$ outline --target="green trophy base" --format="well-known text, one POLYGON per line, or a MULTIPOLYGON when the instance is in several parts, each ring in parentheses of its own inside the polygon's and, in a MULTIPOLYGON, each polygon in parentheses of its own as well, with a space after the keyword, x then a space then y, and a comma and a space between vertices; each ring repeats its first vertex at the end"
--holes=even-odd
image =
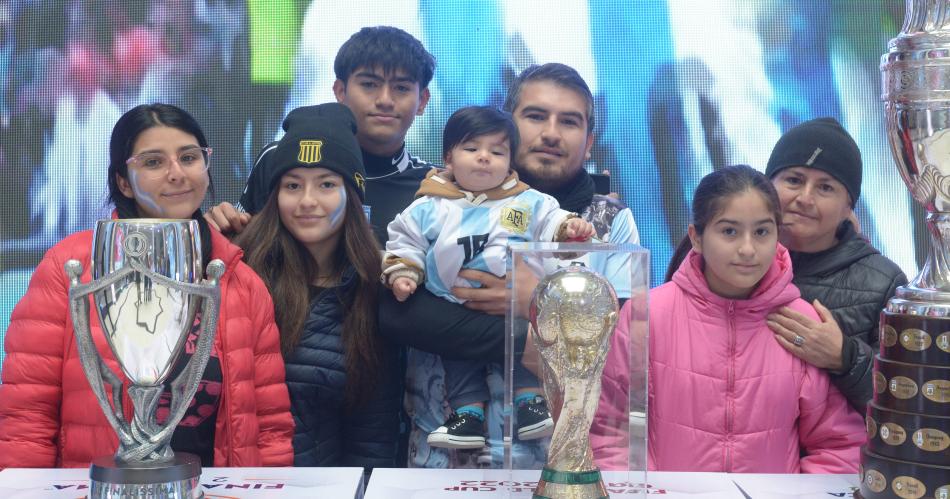
POLYGON ((93 461, 90 468, 91 484, 88 498, 92 499, 145 498, 188 499, 200 499, 204 495, 199 486, 201 467, 200 459, 196 455, 185 453, 177 453, 169 462, 141 463, 126 463, 118 461, 113 457, 102 457, 93 461))
POLYGON ((610 499, 601 476, 600 470, 596 468, 592 470, 580 472, 574 472, 556 471, 544 466, 540 479, 533 495, 533 499, 610 499))

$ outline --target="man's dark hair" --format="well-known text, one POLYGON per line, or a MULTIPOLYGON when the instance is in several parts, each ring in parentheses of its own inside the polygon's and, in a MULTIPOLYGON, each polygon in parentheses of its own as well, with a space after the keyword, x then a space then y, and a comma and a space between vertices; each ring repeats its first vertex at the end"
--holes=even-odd
POLYGON ((402 70, 408 78, 418 83, 421 90, 427 87, 431 80, 435 69, 435 59, 423 46, 421 42, 405 31, 391 26, 378 26, 374 27, 364 27, 350 37, 339 49, 334 62, 334 70, 336 78, 346 83, 351 74, 360 68, 381 68, 384 73, 391 73, 397 70, 402 70))
POLYGON ((473 138, 503 132, 509 142, 509 154, 512 161, 519 144, 520 135, 509 113, 501 111, 491 106, 469 106, 458 110, 450 116, 446 123, 443 134, 443 160, 455 146, 473 138))
POLYGON ((588 133, 592 133, 594 128, 594 101, 592 93, 587 84, 576 70, 564 64, 556 63, 548 63, 541 65, 532 65, 527 68, 510 84, 503 108, 509 113, 513 113, 518 106, 522 89, 525 84, 537 81, 548 81, 565 88, 575 91, 587 100, 587 109, 588 133))

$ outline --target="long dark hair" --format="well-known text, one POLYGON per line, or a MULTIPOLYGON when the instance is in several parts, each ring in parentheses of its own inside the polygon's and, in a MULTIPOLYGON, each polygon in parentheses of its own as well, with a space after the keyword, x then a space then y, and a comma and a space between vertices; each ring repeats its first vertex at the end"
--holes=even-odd
MULTIPOLYGON (((122 115, 113 128, 110 140, 110 158, 108 174, 109 201, 114 205, 119 218, 141 218, 134 198, 126 197, 119 188, 118 181, 119 176, 128 181, 128 167, 126 162, 132 153, 135 142, 141 133, 153 127, 162 126, 178 129, 195 137, 200 147, 209 147, 208 141, 196 120, 184 110, 172 105, 156 103, 136 106, 122 115)), ((211 253, 211 236, 210 229, 199 208, 191 217, 198 222, 202 243, 203 267, 207 267, 211 253)), ((213 187, 209 176, 209 191, 213 198, 213 187)))
POLYGON ((347 198, 341 238, 334 254, 334 269, 320 269, 308 251, 286 228, 281 221, 278 210, 278 189, 274 189, 262 209, 234 241, 245 251, 245 261, 264 281, 275 303, 275 321, 280 331, 282 351, 285 357, 291 354, 298 344, 310 309, 309 286, 319 274, 339 273, 349 264, 354 268, 358 281, 341 299, 344 308, 343 341, 346 375, 345 405, 350 410, 369 399, 383 361, 380 345, 376 335, 377 295, 381 270, 381 255, 379 246, 366 219, 358 194, 348 182, 344 182, 347 198))
MULTIPOLYGON (((777 225, 781 226, 781 207, 777 192, 772 184, 765 175, 747 165, 734 165, 718 169, 707 175, 701 180, 694 194, 692 204, 692 223, 698 235, 702 235, 707 225, 722 211, 723 207, 732 197, 750 191, 756 191, 761 194, 777 225)), ((680 242, 673 254, 666 273, 665 282, 669 282, 693 246, 687 234, 680 242)))

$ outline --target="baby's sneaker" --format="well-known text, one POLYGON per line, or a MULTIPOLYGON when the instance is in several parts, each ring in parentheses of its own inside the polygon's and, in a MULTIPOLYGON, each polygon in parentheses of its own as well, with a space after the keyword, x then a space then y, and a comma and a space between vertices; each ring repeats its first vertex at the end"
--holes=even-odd
POLYGON ((484 426, 484 420, 470 413, 464 412, 460 413, 452 413, 442 426, 431 432, 427 438, 427 443, 433 447, 456 449, 479 449, 485 445, 484 426))
POLYGON ((554 422, 544 398, 540 396, 535 396, 534 398, 526 402, 519 404, 516 411, 518 428, 517 429, 517 435, 520 440, 530 440, 543 438, 553 434, 554 428, 554 422))

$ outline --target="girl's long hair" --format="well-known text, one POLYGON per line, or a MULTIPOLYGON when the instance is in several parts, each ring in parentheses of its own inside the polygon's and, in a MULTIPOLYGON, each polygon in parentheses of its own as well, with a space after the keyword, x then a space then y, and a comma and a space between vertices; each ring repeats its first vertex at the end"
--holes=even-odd
MULTIPOLYGON (((702 235, 707 225, 722 211, 724 206, 732 197, 748 191, 755 191, 761 194, 777 225, 781 226, 781 208, 778 195, 773 185, 765 175, 747 165, 735 165, 721 168, 703 177, 695 191, 692 203, 692 220, 697 234, 702 235)), ((687 234, 677 246, 667 269, 664 282, 669 282, 691 249, 692 244, 687 234)))
POLYGON ((309 252, 286 228, 280 220, 277 201, 278 189, 274 189, 262 209, 234 241, 244 250, 246 263, 257 272, 268 288, 275 304, 275 320, 280 332, 282 352, 286 359, 298 345, 310 310, 310 285, 318 275, 333 273, 340 275, 348 264, 354 267, 357 281, 346 294, 338 297, 342 303, 344 316, 342 338, 344 351, 346 382, 344 401, 349 410, 368 400, 382 367, 381 345, 376 333, 377 319, 377 295, 381 270, 381 255, 378 244, 367 221, 358 195, 348 183, 344 183, 347 197, 342 233, 335 252, 333 269, 320 269, 309 252))
MULTIPOLYGON (((182 109, 172 105, 157 103, 136 106, 123 114, 114 126, 110 139, 110 161, 108 169, 108 179, 109 199, 115 207, 119 219, 132 218, 141 218, 135 199, 125 196, 119 188, 118 177, 128 180, 128 167, 126 162, 131 156, 135 142, 141 133, 151 128, 161 126, 173 128, 194 136, 200 147, 209 147, 208 142, 200 126, 192 116, 182 109)), ((203 269, 208 265, 211 253, 211 235, 209 226, 203 217, 200 208, 190 217, 198 222, 202 245, 203 269)), ((213 196, 213 186, 209 175, 209 193, 213 196)))

